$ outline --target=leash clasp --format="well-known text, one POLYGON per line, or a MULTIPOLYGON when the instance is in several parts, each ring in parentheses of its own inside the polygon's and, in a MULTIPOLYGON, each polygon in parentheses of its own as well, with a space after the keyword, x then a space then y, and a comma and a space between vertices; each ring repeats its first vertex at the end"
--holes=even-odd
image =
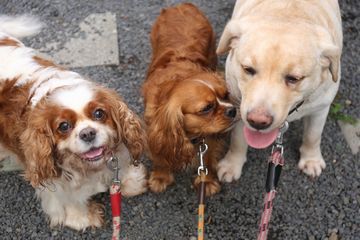
POLYGON ((286 120, 281 127, 280 127, 278 135, 272 148, 272 152, 270 153, 274 153, 276 149, 277 150, 280 150, 282 156, 283 154, 283 137, 284 133, 288 130, 289 126, 289 124, 286 120))
POLYGON ((108 168, 110 169, 114 172, 113 183, 118 184, 120 184, 119 171, 120 167, 119 166, 119 159, 115 156, 111 156, 110 159, 107 164, 108 168))
POLYGON ((200 145, 199 144, 198 154, 200 162, 200 166, 198 168, 198 173, 199 177, 201 175, 201 171, 205 172, 205 175, 208 175, 208 170, 204 164, 203 156, 204 156, 208 149, 208 145, 204 142, 204 139, 202 139, 202 141, 200 145))

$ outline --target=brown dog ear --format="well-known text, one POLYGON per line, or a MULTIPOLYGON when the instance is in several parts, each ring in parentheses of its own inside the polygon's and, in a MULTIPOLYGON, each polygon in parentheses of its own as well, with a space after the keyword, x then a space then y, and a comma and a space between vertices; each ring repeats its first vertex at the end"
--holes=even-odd
POLYGON ((153 115, 153 117, 148 124, 147 134, 148 138, 148 143, 150 151, 151 151, 152 157, 161 156, 162 160, 168 161, 170 164, 176 162, 182 162, 191 159, 192 155, 192 146, 187 138, 183 129, 183 114, 180 107, 176 106, 171 101, 162 104, 153 115))
POLYGON ((227 23, 221 36, 219 42, 216 52, 219 55, 227 53, 230 49, 235 47, 241 36, 242 30, 242 23, 241 25, 238 21, 232 20, 227 23))
POLYGON ((24 132, 20 135, 20 140, 25 159, 26 166, 25 173, 25 178, 30 182, 33 187, 36 187, 55 177, 59 176, 60 170, 56 165, 53 157, 54 153, 54 141, 52 132, 45 114, 43 113, 43 109, 39 108, 40 109, 34 109, 29 117, 27 126, 24 132))
POLYGON ((332 76, 332 80, 335 82, 339 81, 340 75, 340 55, 341 57, 340 49, 336 46, 332 44, 323 44, 321 47, 322 51, 321 52, 320 62, 322 66, 323 67, 328 68, 332 76))
POLYGON ((110 109, 110 114, 112 119, 116 126, 118 136, 118 140, 123 142, 129 151, 134 160, 138 160, 141 156, 144 150, 145 140, 145 134, 143 129, 141 120, 138 117, 133 111, 131 111, 125 103, 116 92, 108 89, 106 89, 104 95, 107 101, 107 105, 112 107, 110 109))

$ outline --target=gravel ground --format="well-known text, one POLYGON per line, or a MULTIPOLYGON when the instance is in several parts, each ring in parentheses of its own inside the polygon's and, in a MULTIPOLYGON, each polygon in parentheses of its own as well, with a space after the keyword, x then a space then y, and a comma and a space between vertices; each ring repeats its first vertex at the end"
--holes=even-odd
MULTIPOLYGON (((299 156, 300 137, 302 128, 299 122, 294 122, 286 136, 286 162, 279 185, 269 235, 269 239, 327 239, 332 235, 336 235, 342 239, 360 239, 360 166, 359 155, 352 156, 336 122, 328 119, 323 136, 322 149, 328 166, 318 179, 312 180, 300 173, 296 166, 299 156)), ((103 13, 109 11, 117 14, 120 60, 120 66, 102 66, 74 69, 82 74, 116 89, 136 112, 142 114, 143 106, 139 91, 150 57, 149 33, 152 23, 162 8, 182 1, 150 0, 111 0, 101 1, 93 0, 81 1, 59 0, 1 0, 0 5, 0 13, 11 14, 31 13, 39 16, 48 25, 43 32, 34 38, 27 40, 27 44, 36 48, 40 48, 50 41, 65 43, 67 39, 77 33, 79 22, 91 13, 103 13)), ((162 194, 149 193, 123 201, 121 239, 196 239, 196 209, 197 197, 190 184, 192 172, 177 176, 176 184, 162 194)), ((206 221, 207 239, 255 239, 262 204, 266 169, 266 158, 270 149, 262 151, 250 151, 240 180, 231 184, 224 184, 220 193, 207 200, 206 221)), ((109 199, 107 193, 96 196, 97 200, 106 203, 106 222, 104 228, 78 232, 64 228, 49 228, 39 203, 34 196, 34 190, 16 172, 2 173, 0 175, 0 239, 111 239, 111 228, 109 199)), ((359 118, 360 114, 359 102, 360 66, 359 58, 360 46, 360 1, 350 0, 341 0, 344 32, 344 49, 342 61, 342 81, 338 101, 343 103, 348 99, 353 103, 344 110, 348 113, 359 118)), ((219 0, 213 1, 197 0, 193 2, 204 11, 212 23, 219 37, 226 22, 230 18, 234 0, 219 0)))

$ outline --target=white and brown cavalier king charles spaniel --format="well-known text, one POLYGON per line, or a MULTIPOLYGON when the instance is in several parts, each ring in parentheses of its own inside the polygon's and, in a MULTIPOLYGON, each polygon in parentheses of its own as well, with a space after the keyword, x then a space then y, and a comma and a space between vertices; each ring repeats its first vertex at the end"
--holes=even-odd
POLYGON ((0 150, 14 154, 24 167, 24 176, 35 189, 44 211, 49 217, 51 225, 63 225, 79 230, 92 226, 98 227, 102 225, 103 206, 88 199, 96 193, 107 191, 113 174, 107 167, 107 161, 112 155, 120 159, 120 176, 122 184, 122 193, 129 196, 139 194, 146 190, 146 174, 143 165, 136 167, 131 164, 131 158, 138 159, 143 152, 144 144, 144 136, 140 120, 127 106, 115 92, 88 80, 76 73, 57 66, 51 62, 38 57, 33 49, 24 46, 17 38, 28 36, 37 32, 41 27, 35 18, 21 16, 16 18, 6 17, 0 17, 0 150))

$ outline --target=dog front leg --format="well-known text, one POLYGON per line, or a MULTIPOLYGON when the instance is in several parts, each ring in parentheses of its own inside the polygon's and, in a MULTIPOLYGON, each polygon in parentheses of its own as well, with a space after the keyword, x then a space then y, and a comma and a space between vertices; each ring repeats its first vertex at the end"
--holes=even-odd
POLYGON ((72 192, 64 191, 61 185, 53 184, 51 186, 41 189, 40 188, 36 189, 36 195, 40 198, 43 211, 48 215, 50 222, 50 226, 54 227, 58 225, 62 226, 66 226, 76 230, 84 230, 88 227, 100 227, 103 223, 103 205, 88 200, 88 194, 81 194, 81 192, 72 192))
POLYGON ((148 185, 151 191, 157 193, 165 191, 166 188, 174 182, 174 176, 171 168, 166 160, 159 157, 155 162, 153 159, 153 165, 154 163, 153 169, 150 174, 149 180, 148 181, 148 185))
POLYGON ((120 148, 119 153, 116 154, 118 159, 119 169, 118 175, 120 178, 122 195, 128 197, 135 196, 143 193, 147 191, 147 172, 145 166, 140 162, 135 166, 128 150, 123 144, 121 150, 120 148))
POLYGON ((218 177, 220 181, 229 182, 239 179, 241 175, 243 166, 246 161, 247 148, 248 146, 244 137, 243 130, 243 122, 239 121, 236 125, 231 135, 231 141, 229 150, 223 159, 218 163, 217 172, 218 177))
POLYGON ((311 177, 315 177, 319 176, 326 165, 321 152, 320 145, 321 141, 321 137, 326 120, 329 109, 329 105, 328 107, 311 115, 304 117, 304 129, 303 142, 300 148, 300 160, 298 166, 303 172, 311 177))
MULTIPOLYGON (((224 142, 220 140, 209 140, 208 145, 209 149, 208 150, 204 156, 204 162, 205 166, 208 170, 208 174, 205 177, 205 192, 206 196, 210 196, 215 194, 219 192, 221 188, 219 181, 217 177, 216 172, 218 161, 217 157, 222 155, 219 154, 223 153, 223 150, 224 142)), ((197 174, 194 180, 193 184, 195 188, 199 191, 201 181, 201 177, 197 174)))

